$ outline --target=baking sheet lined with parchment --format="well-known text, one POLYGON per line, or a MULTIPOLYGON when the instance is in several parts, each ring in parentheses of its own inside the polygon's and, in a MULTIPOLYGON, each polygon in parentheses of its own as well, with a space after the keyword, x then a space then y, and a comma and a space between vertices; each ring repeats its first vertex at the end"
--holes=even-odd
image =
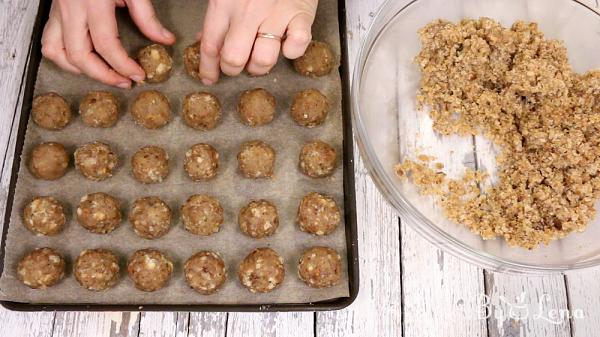
MULTIPOLYGON (((4 270, 0 280, 0 299, 31 303, 166 304, 248 304, 305 303, 349 296, 347 248, 343 221, 331 235, 318 237, 300 231, 295 221, 298 205, 303 196, 313 191, 331 195, 343 211, 344 204, 342 158, 343 131, 342 125, 341 80, 337 70, 321 78, 309 78, 298 75, 289 61, 281 58, 269 75, 261 77, 240 76, 233 78, 223 77, 216 86, 207 87, 185 74, 182 59, 183 49, 194 41, 196 32, 201 27, 206 1, 170 1, 154 1, 158 17, 177 37, 177 43, 169 48, 174 60, 172 75, 168 81, 160 84, 145 84, 126 91, 107 87, 82 76, 69 75, 46 60, 41 61, 34 95, 52 91, 62 94, 72 105, 74 120, 62 131, 50 131, 39 128, 30 121, 27 128, 5 248, 4 270), (57 181, 43 181, 35 179, 26 168, 27 155, 33 146, 44 141, 62 142, 72 154, 77 146, 94 141, 107 142, 119 155, 119 165, 113 177, 100 183, 87 180, 73 169, 72 156, 69 172, 57 181), (237 269, 241 260, 256 247, 273 247, 285 260, 286 277, 281 286, 271 293, 253 294, 240 284, 237 277, 237 269), (102 292, 94 292, 83 289, 72 276, 72 263, 81 251, 90 248, 109 248, 121 257, 121 278, 117 286, 102 292), (33 290, 22 284, 16 277, 16 267, 20 258, 32 249, 45 246, 57 248, 67 258, 67 274, 62 282, 46 290, 33 290), (174 263, 174 272, 167 287, 151 293, 136 290, 125 272, 126 259, 135 251, 144 248, 155 248, 165 252, 174 263), (297 262, 303 250, 314 245, 330 246, 341 254, 343 269, 342 281, 335 287, 324 289, 312 289, 297 278, 297 262), (122 204, 123 222, 114 232, 102 235, 90 233, 75 222, 74 212, 82 196, 94 192, 105 192, 118 198, 122 204), (186 284, 181 266, 190 255, 201 250, 214 250, 221 254, 227 266, 228 280, 218 293, 207 296, 198 294, 186 284), (170 206, 174 214, 171 231, 159 239, 147 240, 136 236, 127 220, 128 209, 135 199, 151 195, 158 196, 170 206), (219 199, 225 211, 225 220, 219 233, 206 237, 196 236, 184 230, 180 220, 179 207, 191 194, 207 193, 219 199), (35 236, 24 227, 21 220, 22 209, 35 195, 50 195, 56 197, 67 207, 68 221, 64 231, 55 236, 35 236), (108 129, 96 129, 84 126, 76 112, 80 101, 89 90, 109 90, 117 96, 121 104, 120 119, 116 126, 108 129), (237 212, 252 199, 268 199, 277 206, 281 225, 274 236, 262 239, 252 239, 241 232, 237 223, 237 212), (196 131, 186 126, 181 119, 182 98, 194 91, 207 91, 216 95, 222 103, 222 120, 216 129, 209 131, 196 131), (134 124, 128 108, 139 92, 152 89, 161 91, 170 99, 174 119, 162 129, 148 130, 134 124), (253 180, 244 178, 238 173, 236 155, 242 142, 255 139, 265 140, 277 153, 274 178, 270 180, 253 180), (239 121, 235 108, 241 91, 261 86, 273 93, 277 100, 277 113, 273 122, 266 126, 250 128, 239 121), (131 173, 130 161, 134 151, 145 145, 157 145, 166 149, 170 156, 170 175, 161 184, 145 185, 135 181, 131 173), (308 129, 296 125, 291 118, 288 107, 295 92, 307 88, 316 88, 328 96, 331 106, 326 122, 319 127, 308 129), (298 155, 303 144, 314 139, 320 139, 333 145, 338 152, 338 167, 332 177, 315 179, 304 176, 298 169, 298 155), (183 169, 184 154, 192 145, 201 142, 212 144, 221 153, 218 177, 207 182, 192 182, 183 169)), ((312 38, 329 43, 339 60, 340 51, 337 0, 320 0, 312 38)), ((119 12, 119 30, 125 47, 133 56, 139 48, 151 43, 138 32, 125 12, 119 12)))

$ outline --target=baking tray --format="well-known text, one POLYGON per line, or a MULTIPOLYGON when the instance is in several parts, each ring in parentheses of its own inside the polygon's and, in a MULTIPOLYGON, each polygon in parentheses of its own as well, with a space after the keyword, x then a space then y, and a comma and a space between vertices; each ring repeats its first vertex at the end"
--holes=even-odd
MULTIPOLYGON (((347 54, 345 1, 338 1, 339 26, 341 47, 341 63, 339 68, 342 84, 343 147, 343 159, 344 211, 347 251, 349 290, 349 297, 344 297, 331 300, 307 303, 270 304, 226 305, 207 304, 189 305, 140 305, 130 304, 126 305, 92 304, 33 304, 10 301, 0 301, 1 305, 9 310, 22 311, 200 311, 266 312, 285 311, 315 311, 336 310, 349 306, 357 297, 359 286, 359 270, 356 219, 355 187, 353 169, 354 168, 351 117, 350 116, 349 71, 347 54)), ((0 275, 3 271, 5 247, 6 240, 18 173, 25 136, 39 64, 42 58, 41 51, 41 39, 43 28, 47 20, 51 1, 41 1, 38 11, 33 31, 29 62, 27 68, 23 102, 17 130, 15 150, 5 211, 2 238, 0 242, 0 275)))

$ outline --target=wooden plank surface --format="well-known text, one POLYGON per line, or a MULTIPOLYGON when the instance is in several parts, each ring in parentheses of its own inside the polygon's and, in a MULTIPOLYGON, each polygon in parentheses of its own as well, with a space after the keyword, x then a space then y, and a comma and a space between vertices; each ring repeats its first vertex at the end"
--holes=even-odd
MULTIPOLYGON (((527 277, 486 272, 446 254, 428 243, 404 224, 400 227, 395 211, 386 203, 373 184, 359 158, 355 164, 361 279, 360 296, 350 308, 339 311, 323 313, 262 313, 256 314, 234 313, 86 313, 16 313, 0 308, 0 336, 197 336, 314 336, 402 336, 423 336, 436 335, 459 336, 594 336, 600 327, 600 302, 599 269, 545 277, 527 277), (575 318, 555 324, 543 319, 515 319, 503 315, 511 309, 512 305, 521 301, 533 310, 548 297, 545 310, 580 310, 585 318, 575 318), (481 306, 477 297, 484 294, 490 297, 489 320, 479 319, 481 306)), ((14 142, 15 120, 20 112, 22 83, 33 23, 38 4, 36 0, 0 1, 0 88, 0 160, 3 164, 0 186, 0 214, 4 209, 14 142)), ((354 62, 359 43, 380 0, 347 1, 348 29, 350 64, 354 62)), ((585 0, 589 5, 598 8, 596 0, 585 0)))
MULTIPOLYGON (((4 215, 7 194, 14 149, 15 134, 11 131, 15 130, 22 102, 22 92, 24 73, 26 67, 34 22, 37 12, 39 0, 12 0, 10 1, 0 1, 0 79, 0 120, 0 161, 2 168, 0 175, 0 216, 4 215)), ((12 336, 16 337, 27 336, 52 336, 54 320, 54 313, 20 313, 12 312, 0 307, 0 336, 12 336)), ((0 224, 1 229, 4 224, 0 224)))
MULTIPOLYGON (((360 263, 360 286, 358 298, 349 308, 333 312, 317 313, 316 335, 329 337, 340 336, 402 336, 401 305, 399 223, 396 213, 383 198, 368 175, 355 145, 355 171, 359 259, 360 263)), ((360 41, 363 38, 377 8, 382 1, 373 0, 371 1, 346 1, 347 29, 350 68, 353 69, 360 41)))
POLYGON ((52 337, 94 337, 99 336, 122 337, 127 337, 138 336, 140 323, 140 313, 129 313, 113 312, 107 313, 85 312, 61 312, 56 315, 52 337))
POLYGON ((600 278, 600 269, 596 269, 573 272, 566 273, 567 295, 571 315, 572 337, 578 337, 597 336, 600 325, 600 296, 598 286, 600 278))
POLYGON ((314 336, 314 314, 309 312, 292 312, 290 313, 229 313, 227 323, 227 337, 250 336, 272 337, 281 336, 308 337, 314 336))
POLYGON ((225 334, 227 323, 227 314, 221 313, 190 313, 189 317, 188 332, 188 337, 223 337, 225 334))

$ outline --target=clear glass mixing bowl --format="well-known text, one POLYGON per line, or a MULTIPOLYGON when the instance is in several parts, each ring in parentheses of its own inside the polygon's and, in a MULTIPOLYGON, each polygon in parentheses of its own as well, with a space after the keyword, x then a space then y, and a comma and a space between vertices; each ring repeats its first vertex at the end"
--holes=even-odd
MULTIPOLYGON (((352 89, 353 118, 356 136, 363 157, 374 181, 387 199, 400 212, 401 218, 426 238, 448 252, 488 269, 524 273, 543 273, 558 272, 600 265, 600 217, 596 217, 584 233, 574 233, 565 238, 531 251, 520 248, 509 247, 502 239, 484 240, 464 227, 446 219, 430 197, 421 196, 411 183, 401 181, 394 176, 393 166, 407 155, 414 157, 416 151, 447 159, 445 165, 454 176, 476 162, 488 169, 494 169, 493 158, 487 151, 488 165, 473 155, 473 139, 460 139, 456 136, 440 137, 432 132, 430 121, 424 112, 416 113, 415 100, 420 74, 413 60, 420 48, 417 30, 433 20, 440 18, 456 22, 463 18, 490 17, 509 27, 515 20, 536 21, 546 37, 563 40, 568 50, 570 61, 575 71, 581 72, 600 67, 600 16, 580 2, 571 0, 422 0, 408 1, 388 0, 379 10, 361 47, 355 68, 352 89)), ((488 143, 478 136, 475 147, 480 152, 490 148, 488 143)))

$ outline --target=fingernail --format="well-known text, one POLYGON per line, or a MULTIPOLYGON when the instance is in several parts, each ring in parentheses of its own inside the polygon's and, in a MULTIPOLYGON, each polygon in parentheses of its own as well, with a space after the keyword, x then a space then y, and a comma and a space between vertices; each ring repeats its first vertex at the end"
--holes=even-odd
POLYGON ((209 79, 203 78, 202 81, 203 84, 206 85, 212 85, 214 82, 213 81, 209 79))
POLYGON ((129 89, 131 85, 129 82, 123 82, 116 85, 120 88, 126 89, 129 89))
POLYGON ((168 29, 163 28, 162 33, 163 36, 168 39, 171 39, 175 36, 172 33, 167 30, 168 29))
POLYGON ((129 78, 136 82, 140 82, 144 80, 144 76, 137 75, 133 75, 129 78))

